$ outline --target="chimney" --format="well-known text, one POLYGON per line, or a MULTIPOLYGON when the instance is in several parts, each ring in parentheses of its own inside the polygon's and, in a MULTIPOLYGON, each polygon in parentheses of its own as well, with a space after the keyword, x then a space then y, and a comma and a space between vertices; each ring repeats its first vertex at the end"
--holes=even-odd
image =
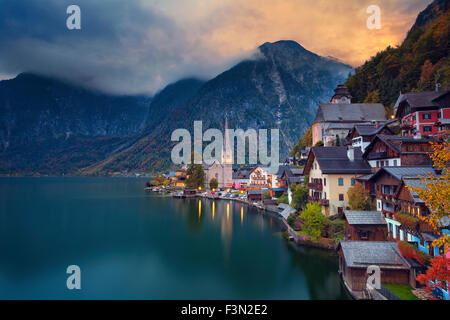
POLYGON ((355 157, 354 154, 354 148, 348 148, 347 152, 347 156, 349 160, 353 162, 355 157))
POLYGON ((440 83, 436 83, 435 87, 435 91, 438 92, 440 91, 441 84, 440 83))

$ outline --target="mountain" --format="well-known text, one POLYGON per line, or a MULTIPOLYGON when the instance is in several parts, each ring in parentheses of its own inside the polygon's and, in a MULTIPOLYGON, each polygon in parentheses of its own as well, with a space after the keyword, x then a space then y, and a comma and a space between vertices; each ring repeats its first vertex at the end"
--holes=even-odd
POLYGON ((230 128, 280 129, 280 146, 282 155, 286 155, 300 137, 312 123, 319 103, 329 100, 336 85, 344 80, 353 69, 349 66, 328 58, 321 57, 307 50, 294 41, 280 41, 273 43, 266 43, 259 47, 256 54, 199 86, 191 85, 192 92, 178 88, 184 83, 177 83, 163 90, 150 107, 151 111, 159 115, 160 125, 148 126, 132 145, 83 170, 83 174, 104 174, 126 169, 156 172, 171 167, 170 151, 174 144, 170 141, 171 133, 178 128, 184 128, 191 131, 195 120, 203 120, 203 129, 212 128, 223 129, 226 115, 228 119, 230 128), (186 94, 181 100, 172 92, 179 91, 186 94), (166 101, 156 107, 155 101, 166 101), (162 112, 157 111, 162 107, 162 112))
POLYGON ((356 69, 354 75, 347 79, 346 84, 354 98, 354 102, 380 102, 392 108, 400 92, 435 90, 435 84, 440 83, 442 88, 450 89, 450 60, 449 55, 450 23, 449 0, 434 0, 425 10, 421 12, 401 45, 395 48, 389 47, 385 50, 378 53, 360 67, 356 69))
POLYGON ((11 80, 0 81, 0 174, 16 173, 25 174, 31 173, 56 174, 72 172, 74 168, 80 168, 102 159, 120 145, 127 141, 126 137, 142 131, 146 126, 151 98, 141 97, 113 96, 78 87, 58 80, 27 73, 23 73, 11 80))
POLYGON ((171 167, 170 152, 174 144, 170 140, 172 132, 178 128, 192 129, 194 120, 203 120, 203 129, 212 128, 223 129, 226 115, 229 120, 229 128, 280 129, 280 145, 282 155, 286 155, 298 139, 311 124, 320 102, 328 101, 337 84, 345 80, 352 68, 332 58, 321 57, 307 50, 294 41, 280 41, 261 45, 254 55, 208 81, 193 79, 184 79, 169 85, 153 97, 117 96, 96 92, 54 79, 26 73, 20 75, 14 79, 0 82, 0 174, 75 174, 102 175, 125 170, 136 171, 157 172, 171 167))

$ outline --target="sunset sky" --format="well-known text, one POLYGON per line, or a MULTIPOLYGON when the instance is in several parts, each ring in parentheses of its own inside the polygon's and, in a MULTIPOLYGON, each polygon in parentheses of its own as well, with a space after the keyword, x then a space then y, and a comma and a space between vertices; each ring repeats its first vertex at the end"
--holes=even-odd
POLYGON ((115 93, 153 93, 169 83, 188 76, 210 78, 225 70, 241 59, 251 55, 257 47, 267 41, 294 40, 309 50, 323 56, 332 56, 353 66, 358 66, 378 51, 401 43, 416 17, 432 0, 348 0, 343 1, 311 0, 129 0, 125 1, 113 0, 15 0, 0 2, 0 78, 10 78, 21 72, 28 71, 65 78, 84 85, 115 93), (69 31, 66 27, 66 7, 72 3, 81 7, 82 29, 69 31), (381 9, 381 30, 369 30, 366 26, 367 15, 366 10, 369 5, 378 5, 381 9))

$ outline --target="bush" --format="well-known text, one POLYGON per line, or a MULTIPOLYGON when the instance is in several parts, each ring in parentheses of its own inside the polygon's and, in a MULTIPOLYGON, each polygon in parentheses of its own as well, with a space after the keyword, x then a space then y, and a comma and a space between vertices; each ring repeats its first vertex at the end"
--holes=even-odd
POLYGON ((348 191, 349 205, 351 209, 352 210, 369 211, 373 209, 375 209, 374 208, 370 194, 368 190, 364 188, 363 184, 358 183, 354 186, 348 189, 348 191))
POLYGON ((299 184, 300 185, 291 185, 292 197, 292 201, 291 206, 297 209, 305 208, 304 207, 307 202, 308 196, 308 192, 309 192, 308 188, 304 186, 299 184))
POLYGON ((289 204, 288 200, 288 196, 284 194, 281 196, 276 200, 278 204, 285 203, 285 204, 289 204))
POLYGON ((303 234, 310 236, 314 239, 317 240, 321 238, 324 232, 325 227, 330 223, 327 217, 323 215, 320 205, 317 203, 308 203, 305 209, 301 212, 300 217, 303 223, 303 234))

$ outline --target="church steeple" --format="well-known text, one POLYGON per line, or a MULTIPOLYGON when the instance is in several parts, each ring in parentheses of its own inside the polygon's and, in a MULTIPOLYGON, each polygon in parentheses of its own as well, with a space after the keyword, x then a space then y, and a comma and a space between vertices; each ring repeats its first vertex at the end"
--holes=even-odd
POLYGON ((343 84, 339 84, 336 89, 334 89, 335 94, 333 96, 331 99, 331 103, 334 104, 345 103, 350 104, 352 96, 350 94, 347 87, 343 84))
POLYGON ((222 164, 232 164, 233 160, 232 152, 228 134, 228 117, 226 113, 225 118, 224 138, 222 157, 222 164))

